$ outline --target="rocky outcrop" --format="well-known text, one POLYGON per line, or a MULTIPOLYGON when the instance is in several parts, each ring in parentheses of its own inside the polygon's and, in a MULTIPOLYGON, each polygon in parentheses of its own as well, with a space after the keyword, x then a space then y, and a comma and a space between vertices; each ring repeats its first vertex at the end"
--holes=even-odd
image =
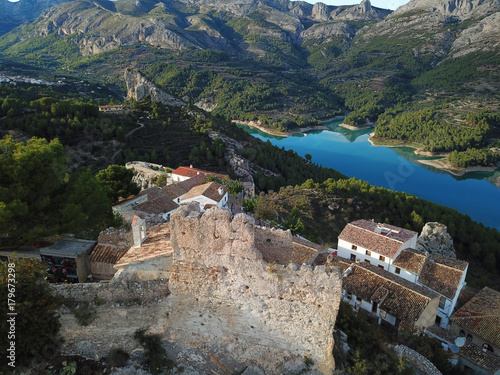
POLYGON ((217 207, 211 209, 201 215, 195 206, 183 206, 171 216, 172 229, 171 238, 174 251, 171 277, 169 282, 171 310, 168 320, 166 335, 167 339, 202 348, 230 348, 234 358, 244 362, 254 362, 270 374, 276 374, 288 359, 304 360, 307 355, 323 374, 331 374, 334 367, 332 352, 333 346, 333 327, 340 299, 341 281, 339 271, 328 273, 325 267, 300 266, 292 264, 285 266, 267 264, 255 246, 255 219, 243 214, 237 214, 231 221, 231 212, 217 207))
POLYGON ((489 51, 500 48, 500 13, 496 13, 486 17, 475 25, 462 31, 458 37, 452 44, 451 51, 453 57, 458 57, 478 51, 489 51))
POLYGON ((451 258, 456 259, 456 255, 453 243, 453 239, 447 231, 447 227, 445 225, 435 222, 428 222, 424 227, 420 235, 417 240, 416 249, 425 252, 432 254, 436 254, 451 258))
POLYGON ((45 10, 53 6, 68 1, 66 0, 25 0, 14 2, 3 0, 0 3, 0 35, 7 32, 13 28, 21 24, 21 23, 35 19, 45 10))
POLYGON ((433 0, 411 0, 411 1, 397 9, 389 18, 396 18, 404 14, 411 13, 425 12, 438 13, 443 16, 453 16, 462 20, 474 18, 482 18, 498 10, 500 6, 500 0, 433 0))
POLYGON ((350 24, 343 22, 321 23, 313 26, 301 33, 301 36, 305 43, 306 42, 313 41, 317 43, 327 43, 333 40, 343 39, 350 42, 356 33, 357 29, 356 27, 350 24))
POLYGON ((168 105, 181 107, 186 105, 186 103, 164 92, 149 81, 136 69, 128 68, 125 71, 125 80, 127 88, 127 99, 132 99, 140 101, 150 96, 152 102, 160 102, 168 105))

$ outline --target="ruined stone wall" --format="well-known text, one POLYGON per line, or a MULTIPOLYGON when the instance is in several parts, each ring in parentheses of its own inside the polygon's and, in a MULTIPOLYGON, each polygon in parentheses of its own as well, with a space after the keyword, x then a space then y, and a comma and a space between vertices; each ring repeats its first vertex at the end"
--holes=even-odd
POLYGON ((281 248, 290 248, 292 245, 292 235, 289 230, 285 231, 278 229, 255 226, 255 244, 257 247, 262 246, 270 246, 281 248))
MULTIPOLYGON (((238 360, 259 364, 270 374, 280 372, 280 368, 286 360, 309 356, 324 374, 331 374, 334 367, 333 352, 333 329, 340 301, 341 281, 338 270, 328 273, 325 267, 300 266, 293 264, 284 266, 266 263, 255 245, 267 239, 255 225, 253 218, 243 214, 236 215, 232 221, 229 210, 214 208, 201 215, 194 206, 183 206, 172 215, 172 246, 174 250, 171 278, 169 284, 171 294, 168 300, 170 312, 165 336, 168 340, 177 341, 207 350, 216 347, 227 348, 238 360)), ((270 239, 278 246, 285 246, 292 237, 280 231, 278 235, 270 239)))
POLYGON ((64 297, 71 298, 76 302, 81 304, 91 311, 94 319, 89 325, 85 326, 79 324, 73 312, 64 307, 60 309, 61 335, 64 339, 63 353, 83 355, 88 358, 97 359, 107 355, 112 348, 122 348, 130 353, 139 346, 133 338, 135 331, 139 329, 147 328, 155 332, 162 332, 165 328, 166 301, 169 293, 168 286, 168 280, 158 280, 140 283, 123 281, 116 283, 111 282, 76 284, 51 285, 54 292, 64 297))

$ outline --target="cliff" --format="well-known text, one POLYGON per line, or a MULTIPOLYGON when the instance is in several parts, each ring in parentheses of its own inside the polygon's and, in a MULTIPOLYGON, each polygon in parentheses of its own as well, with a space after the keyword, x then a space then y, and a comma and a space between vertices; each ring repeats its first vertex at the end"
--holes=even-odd
POLYGON ((127 88, 127 99, 133 99, 137 101, 140 101, 149 96, 152 102, 159 102, 173 106, 181 107, 186 105, 186 103, 164 92, 149 81, 136 69, 129 68, 125 70, 124 78, 127 88))

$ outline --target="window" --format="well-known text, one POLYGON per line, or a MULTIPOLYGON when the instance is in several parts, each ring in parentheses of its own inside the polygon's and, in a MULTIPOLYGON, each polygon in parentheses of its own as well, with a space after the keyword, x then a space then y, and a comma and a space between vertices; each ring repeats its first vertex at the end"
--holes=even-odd
POLYGON ((440 300, 439 304, 439 308, 444 309, 445 307, 446 302, 446 298, 445 297, 441 297, 440 300))
POLYGON ((486 343, 484 343, 483 346, 483 351, 490 350, 488 351, 494 352, 493 347, 490 345, 486 343))
POLYGON ((464 330, 460 330, 459 336, 461 337, 465 337, 466 335, 465 331, 464 330))
POLYGON ((441 324, 442 318, 438 316, 437 315, 435 321, 436 325, 440 326, 439 325, 441 324))
POLYGON ((468 341, 472 341, 473 338, 471 334, 467 334, 466 338, 468 341))
POLYGON ((379 256, 379 260, 383 262, 385 262, 385 257, 383 256, 379 256))
POLYGON ((361 303, 362 301, 363 300, 359 297, 356 297, 356 301, 357 303, 361 303))
POLYGON ((363 261, 367 263, 370 264, 370 261, 366 259, 363 261))
POLYGON ((356 259, 356 255, 355 254, 351 254, 350 256, 350 260, 355 261, 356 259))
POLYGON ((353 250, 357 250, 357 246, 356 245, 352 245, 351 248, 353 250))
POLYGON ((400 274, 401 270, 399 267, 396 267, 395 269, 395 273, 398 274, 400 274))
POLYGON ((348 292, 347 291, 346 298, 349 300, 353 299, 352 298, 352 293, 348 292))
POLYGON ((379 268, 384 270, 385 269, 384 266, 380 265, 378 265, 378 269, 379 268))
POLYGON ((367 250, 366 250, 365 254, 368 256, 371 256, 371 251, 367 250))

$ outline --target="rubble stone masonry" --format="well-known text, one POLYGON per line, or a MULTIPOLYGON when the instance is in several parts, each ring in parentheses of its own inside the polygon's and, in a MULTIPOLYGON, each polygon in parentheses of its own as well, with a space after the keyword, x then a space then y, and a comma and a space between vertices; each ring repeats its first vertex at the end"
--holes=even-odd
MULTIPOLYGON (((132 335, 138 328, 147 328, 149 333, 160 334, 164 340, 195 347, 206 353, 216 352, 219 348, 230 354, 237 362, 261 366, 267 374, 286 373, 286 364, 293 360, 303 362, 306 356, 314 362, 314 367, 324 374, 331 374, 334 368, 333 349, 333 330, 341 296, 341 279, 339 269, 296 265, 292 263, 285 265, 264 262, 262 253, 256 248, 256 229, 254 219, 244 214, 238 214, 232 219, 229 210, 216 207, 201 214, 197 206, 189 203, 174 212, 171 219, 171 243, 173 251, 170 280, 160 278, 146 282, 115 279, 111 283, 62 285, 52 288, 58 293, 76 300, 91 302, 97 317, 87 326, 80 326, 69 309, 61 309, 62 334, 66 340, 63 352, 78 354, 97 358, 104 356, 114 347, 120 347, 130 352, 138 346, 132 335)), ((276 231, 276 241, 288 240, 289 234, 276 231)))
MULTIPOLYGON (((310 357, 324 375, 332 373, 334 367, 333 352, 333 329, 338 310, 341 291, 341 279, 337 269, 330 273, 323 267, 300 266, 291 263, 287 266, 266 263, 255 246, 256 229, 254 219, 241 213, 231 219, 231 213, 226 209, 214 208, 201 215, 195 206, 183 206, 172 215, 172 246, 174 250, 172 269, 169 287, 171 294, 168 299, 171 308, 166 335, 167 339, 203 348, 218 347, 230 348, 235 358, 245 362, 253 362, 264 368, 267 373, 276 373, 281 365, 288 359, 310 357)), ((284 233, 276 233, 277 242, 290 236, 284 233)))

